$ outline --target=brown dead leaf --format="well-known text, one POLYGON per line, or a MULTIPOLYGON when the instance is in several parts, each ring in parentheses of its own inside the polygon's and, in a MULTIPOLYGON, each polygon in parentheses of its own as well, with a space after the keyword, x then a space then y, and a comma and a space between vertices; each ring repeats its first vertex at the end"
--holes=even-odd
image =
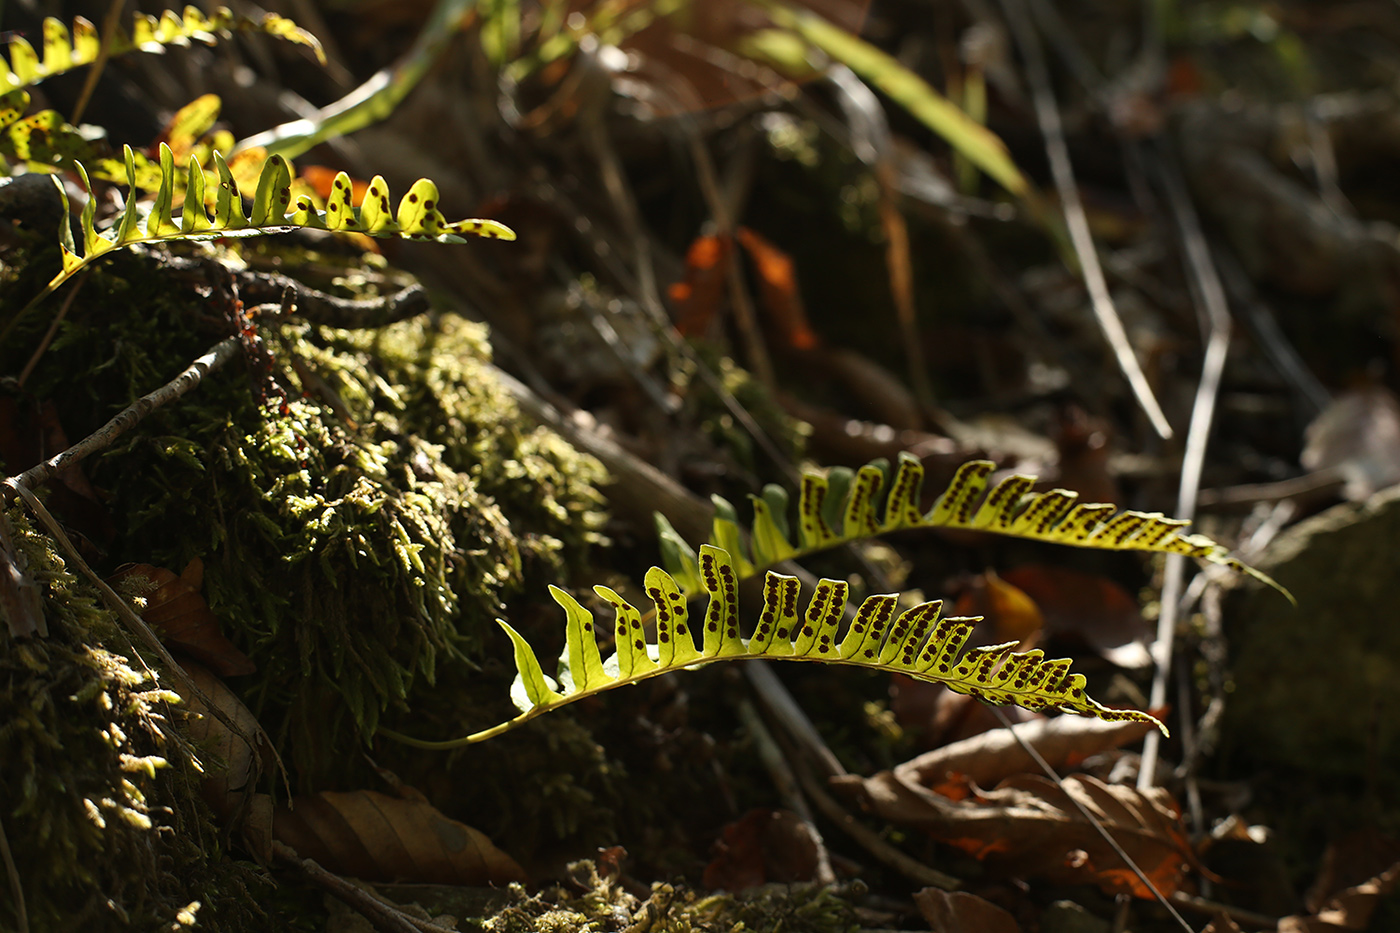
POLYGON ((737 239, 751 257, 759 283, 759 298, 768 323, 779 333, 787 346, 800 350, 813 350, 819 343, 817 336, 810 328, 796 280, 794 263, 788 254, 751 229, 740 226, 736 232, 737 239))
POLYGON ((979 896, 963 891, 949 892, 930 887, 915 893, 914 900, 920 911, 934 933, 1021 933, 1021 928, 1011 913, 979 896))
POLYGON ((1075 807, 1070 794, 1085 804, 1165 896, 1179 889, 1187 865, 1194 861, 1181 820, 1179 807, 1166 790, 1156 787, 1142 793, 1128 786, 1109 785, 1089 776, 1065 777, 1062 788, 1046 779, 1030 775, 1012 777, 991 791, 978 791, 966 801, 954 802, 891 771, 868 778, 851 777, 833 780, 834 787, 855 797, 868 810, 886 820, 923 831, 988 863, 994 871, 1026 877, 1040 877, 1055 883, 1094 883, 1107 893, 1127 892, 1144 899, 1154 896, 1075 807))
POLYGON ((1277 933, 1337 933, 1366 930, 1380 900, 1395 890, 1400 881, 1400 861, 1376 876, 1358 885, 1345 889, 1329 899, 1314 917, 1291 916, 1280 920, 1277 933))
POLYGON ((676 330, 683 336, 693 338, 706 335, 726 298, 728 268, 732 258, 732 241, 728 236, 702 235, 693 240, 686 254, 684 278, 668 287, 668 295, 675 309, 676 330))
MULTIPOLYGON (((627 70, 617 76, 616 86, 660 118, 722 106, 770 92, 794 77, 814 77, 820 72, 813 70, 810 75, 780 77, 765 67, 734 68, 734 55, 772 31, 772 23, 759 5, 738 0, 711 0, 688 8, 684 16, 656 17, 650 24, 620 41, 619 47, 630 54, 627 70)), ((869 0, 799 0, 791 6, 811 10, 841 29, 858 32, 869 0)), ((608 6, 595 0, 571 0, 568 8, 590 14, 608 6)))
POLYGON ((1066 568, 1032 564, 1012 569, 1002 574, 1002 581, 1017 588, 1038 607, 1043 616, 1046 637, 1082 642, 1102 657, 1121 667, 1137 669, 1152 662, 1147 647, 1155 633, 1142 617, 1136 599, 1120 586, 1107 578, 1066 568))
POLYGON ((1385 835, 1372 826, 1348 833, 1328 844, 1317 877, 1305 896, 1306 909, 1315 913, 1322 910, 1327 900, 1340 891, 1363 883, 1384 872, 1400 859, 1400 841, 1385 835))
POLYGON ((1091 416, 1078 406, 1070 406, 1059 413, 1054 438, 1058 454, 1056 476, 1042 485, 1064 488, 1080 493, 1080 501, 1088 503, 1118 503, 1121 497, 1121 492, 1108 466, 1111 449, 1109 443, 1109 425, 1105 420, 1091 416))
POLYGON ((252 673, 257 669, 252 661, 223 635, 218 621, 199 592, 202 585, 203 563, 195 557, 178 578, 173 572, 147 564, 128 564, 120 568, 107 581, 122 594, 144 598, 145 606, 139 614, 158 631, 167 647, 180 650, 208 666, 221 676, 234 676, 252 673))
POLYGON ((349 793, 329 792, 293 798, 290 807, 277 806, 272 819, 272 837, 294 849, 300 857, 313 859, 328 870, 369 881, 401 882, 482 886, 526 881, 524 873, 517 863, 479 831, 447 817, 421 797, 401 798, 363 789, 349 793))
MULTIPOLYGON (((934 787, 956 776, 974 785, 986 787, 1017 774, 1036 770, 1037 766, 1009 729, 999 728, 928 752, 897 766, 894 770, 903 778, 926 787, 934 787)), ((1028 722, 1015 727, 1022 739, 1058 770, 1105 750, 1137 741, 1151 730, 1151 725, 1139 722, 1111 722, 1062 714, 1058 717, 1028 722)))
POLYGON ((251 795, 271 755, 258 722, 246 705, 210 670, 198 664, 186 661, 182 665, 192 681, 214 705, 221 712, 241 730, 242 734, 231 732, 223 722, 213 716, 198 698, 181 686, 176 685, 188 709, 200 717, 188 720, 186 730, 191 740, 217 760, 215 766, 205 768, 205 777, 201 784, 201 795, 221 821, 227 824, 238 823, 247 808, 251 795), (249 743, 250 737, 259 745, 256 749, 249 743))
POLYGON ((705 869, 703 880, 707 888, 738 891, 771 882, 790 883, 811 881, 815 876, 819 862, 819 849, 810 827, 792 810, 752 809, 739 820, 726 826, 715 844, 715 857, 705 869))
POLYGON ((1024 643, 1038 634, 1044 625, 1042 611, 1029 595, 991 570, 972 577, 957 599, 951 614, 959 616, 982 616, 986 618, 982 626, 990 629, 985 634, 990 643, 1013 641, 1024 643))

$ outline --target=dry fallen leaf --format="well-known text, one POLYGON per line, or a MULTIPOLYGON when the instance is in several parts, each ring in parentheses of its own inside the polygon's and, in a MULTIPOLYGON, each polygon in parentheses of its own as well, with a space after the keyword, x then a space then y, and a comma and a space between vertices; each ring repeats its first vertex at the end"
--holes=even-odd
POLYGON ((794 264, 791 256, 751 229, 740 226, 736 232, 737 239, 750 255, 759 282, 759 297, 767 321, 782 337, 787 346, 800 350, 810 350, 816 347, 819 341, 809 324, 797 284, 794 264))
POLYGON ((145 604, 139 615, 154 627, 167 647, 180 650, 208 666, 221 676, 235 676, 254 672, 257 666, 222 634, 219 623, 199 591, 202 584, 203 564, 195 557, 178 578, 173 572, 147 564, 128 564, 120 568, 107 581, 122 594, 144 598, 145 604))
POLYGON ((957 803, 892 772, 883 772, 872 777, 833 779, 833 786, 857 798, 866 809, 883 819, 919 830, 985 861, 995 871, 1025 877, 1037 877, 1056 883, 1094 883, 1107 893, 1128 892, 1141 899, 1154 896, 1075 807, 1071 794, 1085 804, 1166 897, 1179 888, 1187 866, 1194 862, 1177 805, 1168 792, 1156 787, 1142 793, 1128 786, 1109 785, 1089 776, 1066 776, 1062 789, 1049 780, 1031 775, 1014 776, 990 791, 975 791, 969 799, 957 803))
POLYGON ((726 826, 715 846, 715 857, 705 869, 703 881, 707 888, 738 891, 768 883, 792 883, 810 881, 815 877, 819 861, 819 850, 810 828, 792 810, 752 809, 739 820, 726 826))
POLYGON ((345 793, 332 792, 294 797, 290 807, 277 806, 272 819, 272 837, 294 849, 300 857, 313 859, 328 870, 370 881, 389 881, 475 886, 500 885, 527 880, 519 865, 479 831, 447 817, 421 797, 402 798, 365 790, 345 793))
POLYGON ((668 295, 674 307, 677 332, 686 337, 693 338, 706 336, 718 312, 725 302, 728 288, 728 270, 732 252, 732 239, 715 235, 701 235, 692 242, 686 254, 684 279, 669 286, 668 295))
POLYGON ((1016 587, 1037 606, 1043 616, 1046 638, 1080 641, 1110 662, 1124 668, 1140 668, 1152 663, 1147 646, 1155 633, 1142 617, 1137 601, 1123 588, 1108 578, 1067 568, 1032 564, 1019 567, 1001 574, 1005 583, 1016 587))
MULTIPOLYGON (((894 771, 904 778, 927 787, 933 787, 957 776, 974 785, 986 787, 1017 774, 1035 770, 1037 766, 1009 729, 1000 728, 927 752, 897 766, 894 771)), ((1044 757, 1051 767, 1058 770, 1105 750, 1137 741, 1153 729, 1150 724, 1138 722, 1110 722, 1073 716, 1061 716, 1029 722, 1014 726, 1021 738, 1044 757)))
POLYGON ((914 900, 920 911, 934 933, 1021 933, 1021 927, 1009 912, 985 899, 967 892, 949 892, 930 887, 915 893, 914 900))
POLYGON ((176 685, 188 709, 200 716, 187 721, 186 732, 200 749, 209 753, 216 759, 212 767, 206 767, 200 793, 217 816, 226 823, 238 821, 248 805, 249 799, 271 755, 263 745, 264 737, 256 718, 246 706, 213 672, 198 664, 186 661, 182 665, 191 680, 220 712, 241 729, 242 735, 230 731, 226 725, 211 714, 200 700, 181 686, 176 685), (249 745, 250 738, 259 744, 258 749, 249 745))

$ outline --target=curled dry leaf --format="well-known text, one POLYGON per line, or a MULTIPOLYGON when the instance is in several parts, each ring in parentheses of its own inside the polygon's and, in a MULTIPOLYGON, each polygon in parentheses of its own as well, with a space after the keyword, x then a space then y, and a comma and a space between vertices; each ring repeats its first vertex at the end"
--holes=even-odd
POLYGON ((313 859, 328 870, 370 881, 427 883, 475 886, 498 885, 526 881, 521 867, 481 832, 449 818, 419 796, 401 798, 364 790, 345 793, 330 792, 293 798, 291 807, 277 806, 272 818, 272 836, 292 848, 303 858, 313 859))
POLYGON ((257 666, 222 634, 218 621, 199 592, 202 583, 203 564, 195 557, 179 576, 168 570, 147 564, 131 564, 121 567, 107 582, 120 592, 145 599, 145 606, 140 613, 143 619, 157 629, 167 647, 180 650, 208 666, 220 676, 235 676, 254 672, 257 666))
POLYGON ((1278 933, 1337 933, 1341 931, 1359 931, 1368 929, 1372 917, 1381 899, 1393 892, 1400 883, 1400 862, 1364 883, 1342 891, 1330 899, 1315 917, 1286 917, 1279 921, 1278 933))
POLYGON ((1070 795, 1078 798, 1112 835, 1165 897, 1179 889, 1187 865, 1195 862, 1181 822, 1180 809, 1168 792, 1156 787, 1142 793, 1128 786, 1109 785, 1089 776, 1065 777, 1062 788, 1046 779, 1026 774, 1006 780, 993 791, 976 791, 966 801, 954 802, 891 771, 866 779, 855 777, 832 780, 835 787, 852 795, 880 818, 921 830, 984 861, 997 872, 1043 878, 1054 883, 1094 883, 1107 893, 1128 892, 1141 899, 1154 896, 1076 808, 1070 795))
POLYGON ((914 900, 923 916, 935 933, 1021 933, 1021 928, 1011 913, 983 898, 968 892, 950 892, 930 887, 915 893, 914 900))
MULTIPOLYGON (((1000 728, 927 752, 896 767, 894 771, 906 780, 930 788, 957 777, 978 786, 991 786, 1014 775, 1035 770, 1037 766, 1009 729, 1000 728)), ((1137 722, 1107 722, 1076 717, 1059 716, 1020 724, 1014 727, 1021 739, 1041 754, 1052 767, 1058 770, 1105 750, 1138 741, 1152 729, 1149 724, 1137 722)))

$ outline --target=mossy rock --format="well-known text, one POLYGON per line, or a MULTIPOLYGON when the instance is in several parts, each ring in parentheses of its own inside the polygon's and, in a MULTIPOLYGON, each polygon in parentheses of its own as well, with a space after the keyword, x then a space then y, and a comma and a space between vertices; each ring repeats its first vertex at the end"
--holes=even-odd
MULTIPOLYGON (((482 715, 481 696, 506 697, 510 678, 504 666, 479 663, 499 647, 496 617, 511 614, 510 599, 567 579, 601 540, 603 469, 550 432, 525 423, 494 377, 484 327, 442 312, 366 332, 287 322, 261 328, 287 399, 240 357, 83 464, 113 533, 93 531, 89 560, 103 574, 131 560, 179 570, 195 556, 205 563, 204 594, 228 637, 258 665, 257 673, 229 681, 272 738, 298 791, 370 787, 377 778, 363 751, 385 716, 404 729, 423 711, 438 725, 482 715)), ((82 741, 36 739, 5 716, 2 819, 13 841, 42 840, 51 857, 27 868, 54 880, 32 885, 33 916, 98 899, 96 930, 119 924, 123 915, 173 919, 172 910, 200 897, 198 865, 234 879, 215 829, 177 768, 132 780, 140 794, 182 817, 179 827, 157 818, 140 842, 94 835, 81 799, 121 801, 120 758, 103 744, 112 766, 82 741), (28 760, 36 747, 50 756, 30 773, 15 775, 7 762, 28 760), (144 914, 117 896, 104 908, 103 891, 127 892, 144 914)), ((22 413, 50 403, 69 439, 84 437, 136 398, 164 384, 228 333, 217 301, 163 271, 159 255, 132 250, 91 271, 22 392, 6 388, 22 413)), ((41 710, 33 735, 54 735, 64 696, 117 694, 95 656, 128 670, 142 667, 105 612, 47 579, 51 637, 4 643, 0 663, 30 676, 11 681, 16 707, 41 710), (54 670, 62 660, 66 673, 47 688, 30 668, 54 670)), ((19 373, 53 319, 57 300, 22 319, 0 350, 0 373, 19 373)), ((378 763, 420 775, 432 771, 421 753, 386 742, 373 750, 378 763)), ((558 761, 559 770, 596 789, 593 772, 606 772, 595 742, 572 743, 587 762, 558 761)), ((27 268, 12 265, 0 309, 2 325, 33 284, 27 268)), ((155 753, 159 738, 121 720, 143 755, 155 753)), ((98 745, 109 731, 95 720, 73 720, 98 745)), ((50 547, 44 535, 32 535, 30 547, 50 547)), ((114 699, 118 719, 136 714, 114 699)), ((543 824, 571 826, 546 811, 543 824)), ((239 907, 255 916, 254 899, 239 907)), ((139 694, 138 680, 120 689, 139 694)), ((26 464, 0 464, 7 474, 26 464)))
POLYGON ((1257 588, 1233 602, 1228 617, 1233 689, 1226 706, 1222 749, 1229 757, 1321 777, 1354 779, 1371 771, 1378 777, 1400 773, 1400 707, 1394 685, 1400 680, 1400 631, 1394 623, 1400 598, 1400 488, 1391 488, 1362 503, 1338 505, 1287 530, 1274 541, 1258 565, 1296 596, 1296 608, 1273 592, 1257 588))
MULTIPOLYGON (((0 821, 15 859, 31 929, 171 929, 182 912, 207 929, 250 926, 266 919, 255 903, 268 892, 268 881, 254 866, 230 861, 222 851, 222 835, 193 791, 198 779, 188 750, 173 732, 171 702, 179 699, 155 683, 109 612, 99 606, 94 591, 69 571, 47 536, 34 530, 20 508, 8 510, 17 549, 42 592, 48 635, 15 638, 0 624, 0 821)), ((16 929, 17 909, 6 882, 0 902, 0 929, 16 929)))

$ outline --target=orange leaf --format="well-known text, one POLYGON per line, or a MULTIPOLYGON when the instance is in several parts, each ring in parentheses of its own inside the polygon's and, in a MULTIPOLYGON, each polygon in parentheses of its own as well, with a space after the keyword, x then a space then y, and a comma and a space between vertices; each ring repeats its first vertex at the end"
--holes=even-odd
POLYGON ((1082 641, 1104 658, 1123 667, 1143 667, 1151 662, 1146 645, 1154 635, 1153 630, 1143 619, 1136 599, 1123 588, 1108 578, 1061 567, 1026 565, 1005 572, 1001 577, 1006 584, 1013 585, 1035 602, 1043 616, 1046 634, 1051 637, 1082 641))
POLYGON ((760 300, 771 322, 778 327, 789 345, 795 349, 808 350, 815 348, 819 341, 809 326, 797 286, 794 264, 789 255, 749 228, 739 227, 736 236, 752 258, 760 285, 760 300))
MULTIPOLYGON (((298 176, 306 182, 323 202, 330 197, 334 180, 338 173, 336 170, 320 165, 299 166, 298 176)), ((355 178, 351 178, 351 204, 361 204, 368 189, 368 182, 355 178)))
POLYGON ((1043 626, 1044 620, 1040 609, 1030 596, 989 569, 974 579, 958 598, 951 614, 959 616, 984 616, 992 629, 991 637, 995 642, 1014 641, 1022 642, 1038 633, 1043 626))
POLYGON ((671 285, 668 294, 676 310, 676 329, 683 337, 695 337, 703 335, 709 328, 725 299, 727 273, 732 251, 732 243, 729 238, 715 235, 706 235, 695 238, 687 252, 685 276, 682 280, 671 285))

